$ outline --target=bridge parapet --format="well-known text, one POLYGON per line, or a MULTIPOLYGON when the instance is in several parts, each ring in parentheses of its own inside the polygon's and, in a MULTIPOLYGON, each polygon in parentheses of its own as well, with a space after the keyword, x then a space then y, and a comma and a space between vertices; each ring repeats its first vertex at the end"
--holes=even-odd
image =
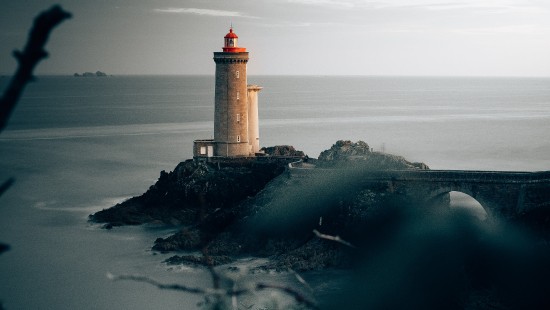
MULTIPOLYGON (((363 172, 363 178, 373 180, 407 180, 438 181, 442 182, 463 181, 489 183, 495 182, 498 183, 541 183, 550 182, 550 171, 527 172, 519 171, 487 171, 465 170, 369 170, 365 169, 363 172)), ((345 172, 347 168, 298 168, 290 166, 291 174, 304 175, 315 173, 328 173, 332 171, 341 171, 345 172)), ((362 168, 360 166, 348 170, 356 172, 362 168)))
POLYGON ((387 184, 392 193, 409 197, 415 201, 431 201, 435 198, 445 195, 452 191, 456 191, 468 194, 480 202, 488 214, 510 218, 518 217, 534 209, 544 207, 550 208, 550 171, 528 172, 504 171, 475 171, 453 170, 395 170, 375 171, 353 167, 353 169, 322 168, 304 169, 290 167, 289 172, 290 176, 298 179, 323 178, 330 181, 347 179, 366 186, 373 183, 387 184), (330 178, 330 176, 337 176, 340 178, 330 178))
POLYGON ((531 183, 550 182, 550 171, 530 172, 491 171, 478 171, 456 170, 390 170, 386 171, 370 171, 364 176, 367 178, 388 178, 402 180, 420 180, 446 182, 459 181, 463 181, 483 183, 531 183))

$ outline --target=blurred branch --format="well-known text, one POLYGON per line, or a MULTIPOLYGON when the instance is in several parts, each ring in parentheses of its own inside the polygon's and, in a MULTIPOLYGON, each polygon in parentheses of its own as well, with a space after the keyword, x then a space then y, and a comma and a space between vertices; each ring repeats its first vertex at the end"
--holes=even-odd
POLYGON ((312 292, 313 292, 313 290, 312 288, 297 272, 292 269, 289 269, 289 272, 291 272, 299 282, 303 285, 309 290, 312 292))
POLYGON ((10 246, 6 244, 0 243, 0 254, 9 250, 10 248, 10 246))
MULTIPOLYGON (((234 297, 242 295, 252 291, 249 289, 215 289, 193 287, 177 284, 164 284, 154 280, 145 276, 133 275, 122 275, 118 276, 108 273, 107 276, 110 280, 116 281, 123 280, 127 280, 145 283, 152 285, 160 289, 172 290, 189 293, 207 295, 212 295, 234 297)), ((318 306, 312 301, 308 299, 303 295, 292 288, 280 285, 276 285, 263 283, 258 283, 254 286, 254 290, 259 291, 267 289, 272 289, 281 291, 293 297, 297 303, 301 304, 311 309, 318 309, 318 306)))
POLYGON ((15 179, 13 178, 9 178, 9 179, 0 185, 0 196, 12 186, 15 181, 15 179))
MULTIPOLYGON (((212 277, 214 290, 219 291, 220 287, 220 283, 221 277, 214 268, 213 258, 209 256, 208 251, 208 246, 204 246, 201 251, 205 261, 207 267, 212 277)), ((230 295, 232 300, 233 310, 237 310, 237 307, 234 306, 237 305, 237 296, 232 289, 232 294, 228 294, 225 292, 225 295, 230 295)), ((214 300, 215 298, 214 304, 218 304, 218 305, 222 304, 221 298, 223 294, 213 294, 214 300)), ((219 307, 214 307, 215 310, 219 307)))
POLYGON ((302 304, 312 309, 318 309, 318 306, 313 302, 304 297, 304 296, 295 290, 291 288, 285 286, 275 285, 270 284, 258 283, 256 286, 256 290, 273 289, 279 290, 293 297, 297 303, 302 304))
MULTIPOLYGON (((314 309, 318 309, 314 302, 310 301, 297 291, 289 287, 284 286, 267 284, 263 283, 257 283, 254 290, 258 291, 268 289, 272 289, 279 290, 293 297, 298 304, 303 304, 309 308, 314 309)), ((220 281, 222 277, 214 268, 213 259, 209 256, 207 247, 202 248, 202 253, 205 259, 208 269, 212 276, 214 289, 219 291, 220 287, 220 281)), ((235 310, 237 303, 236 297, 241 294, 240 291, 233 290, 227 291, 226 295, 232 296, 232 303, 235 310), (239 294, 235 294, 235 292, 239 292, 239 294)), ((305 281, 302 277, 298 275, 295 271, 291 270, 291 271, 298 280, 300 282, 311 290, 311 288, 305 281)), ((248 292, 246 289, 242 293, 248 292)))
POLYGON ((318 231, 319 230, 314 229, 313 232, 318 238, 334 241, 342 244, 352 248, 357 249, 357 247, 350 243, 342 239, 338 236, 335 236, 323 234, 318 231))
POLYGON ((0 100, 0 132, 6 127, 7 121, 22 93, 27 83, 33 79, 33 71, 38 62, 48 56, 47 52, 43 49, 53 28, 59 24, 64 20, 71 17, 70 13, 63 10, 59 5, 55 5, 39 14, 35 19, 29 34, 28 40, 23 51, 14 51, 13 55, 18 60, 18 67, 8 86, 0 100))
POLYGON ((214 289, 218 289, 220 288, 220 284, 221 276, 216 272, 214 268, 213 259, 209 256, 207 247, 204 247, 201 252, 205 260, 206 265, 212 277, 213 281, 213 285, 214 289))
MULTIPOLYGON (((70 13, 63 10, 59 5, 55 5, 48 10, 41 12, 35 19, 29 34, 27 42, 23 52, 14 50, 13 54, 19 63, 15 73, 3 94, 0 98, 0 132, 6 127, 7 122, 27 83, 33 79, 33 70, 39 61, 47 57, 47 52, 43 49, 53 28, 59 24, 64 20, 71 17, 70 13)), ((0 197, 14 183, 15 179, 11 178, 0 185, 0 197)), ((0 244, 0 253, 9 250, 9 245, 4 244, 0 244)), ((0 303, 0 310, 2 305, 0 303)))
MULTIPOLYGON (((197 294, 210 294, 217 293, 217 290, 199 288, 195 287, 191 287, 177 284, 163 284, 150 278, 144 276, 134 275, 124 275, 116 276, 112 274, 108 273, 107 276, 110 280, 116 281, 123 280, 128 280, 145 283, 155 286, 160 289, 172 290, 185 292, 197 294)), ((238 291, 233 293, 239 293, 238 291)))

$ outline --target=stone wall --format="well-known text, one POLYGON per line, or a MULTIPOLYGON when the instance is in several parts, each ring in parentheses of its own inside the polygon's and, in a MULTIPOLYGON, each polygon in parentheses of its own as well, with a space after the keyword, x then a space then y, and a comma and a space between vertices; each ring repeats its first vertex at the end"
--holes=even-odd
POLYGON ((215 151, 217 156, 248 156, 251 152, 248 139, 248 115, 247 92, 247 72, 248 52, 232 53, 214 52, 214 61, 216 62, 215 87, 215 111, 214 134, 214 141, 217 142, 215 151))
POLYGON ((248 109, 248 129, 249 135, 248 139, 252 149, 252 153, 257 153, 260 151, 259 134, 259 129, 258 96, 258 92, 263 88, 256 85, 249 85, 247 93, 248 109))

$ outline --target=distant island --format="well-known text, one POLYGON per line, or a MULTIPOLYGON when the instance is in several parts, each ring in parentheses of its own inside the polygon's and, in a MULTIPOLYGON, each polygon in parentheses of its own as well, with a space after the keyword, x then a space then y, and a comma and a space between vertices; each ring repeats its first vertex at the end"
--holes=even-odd
POLYGON ((101 71, 96 71, 95 73, 91 72, 85 72, 81 74, 77 73, 74 73, 73 76, 76 77, 104 77, 108 76, 107 74, 101 71))

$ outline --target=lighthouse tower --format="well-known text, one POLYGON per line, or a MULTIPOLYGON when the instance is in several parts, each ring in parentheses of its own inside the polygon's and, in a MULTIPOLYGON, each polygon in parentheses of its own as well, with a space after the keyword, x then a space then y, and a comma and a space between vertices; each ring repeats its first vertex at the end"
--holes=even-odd
POLYGON ((194 144, 194 157, 250 157, 255 155, 259 150, 258 94, 262 88, 256 85, 247 85, 247 63, 249 59, 249 54, 244 47, 238 47, 238 37, 231 27, 224 38, 224 45, 221 52, 214 52, 214 60, 216 64, 215 79, 215 104, 214 127, 214 140, 196 140, 194 144))

